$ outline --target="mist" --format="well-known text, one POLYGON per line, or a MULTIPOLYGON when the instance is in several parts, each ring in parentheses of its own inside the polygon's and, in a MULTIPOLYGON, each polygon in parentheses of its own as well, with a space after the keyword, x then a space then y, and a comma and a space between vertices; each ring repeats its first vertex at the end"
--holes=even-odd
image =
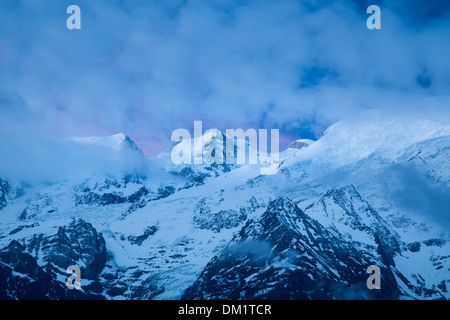
POLYGON ((392 193, 393 198, 406 212, 410 212, 414 215, 433 220, 445 230, 450 229, 450 188, 435 184, 428 180, 413 168, 405 165, 396 165, 391 168, 391 172, 398 176, 400 181, 400 189, 392 193))
POLYGON ((0 146, 2 153, 0 160, 0 175, 2 179, 20 180, 30 182, 40 182, 44 181, 51 182, 62 179, 83 180, 94 175, 109 175, 120 177, 127 175, 139 176, 144 179, 151 177, 153 182, 163 181, 165 174, 162 168, 156 160, 146 158, 141 154, 133 150, 115 150, 107 146, 82 144, 65 139, 47 140, 29 137, 23 137, 19 139, 15 138, 14 143, 2 140, 0 146))
POLYGON ((415 114, 427 116, 430 109, 444 121, 450 121, 448 104, 428 106, 427 99, 449 96, 450 92, 450 40, 449 1, 411 1, 406 5, 401 1, 380 2, 382 17, 381 30, 367 30, 366 25, 368 1, 293 1, 274 2, 269 0, 219 1, 78 1, 82 16, 82 29, 74 31, 64 27, 68 16, 65 11, 71 1, 19 1, 5 0, 0 5, 0 125, 11 139, 24 132, 43 138, 102 135, 125 131, 142 148, 145 154, 155 156, 170 146, 170 133, 177 128, 190 128, 194 120, 202 120, 208 127, 222 129, 231 128, 280 129, 282 149, 298 138, 318 139, 331 123, 351 117, 363 110, 376 109, 381 113, 398 115, 415 114))

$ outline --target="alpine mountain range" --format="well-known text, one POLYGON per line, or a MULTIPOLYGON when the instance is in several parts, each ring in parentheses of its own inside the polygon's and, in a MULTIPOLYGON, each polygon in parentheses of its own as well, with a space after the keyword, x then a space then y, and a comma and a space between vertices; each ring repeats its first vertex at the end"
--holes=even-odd
MULTIPOLYGON (((128 164, 110 171, 108 167, 61 177, 37 180, 0 176, 0 299, 298 299, 450 299, 450 127, 431 121, 392 118, 354 122, 341 121, 333 125, 316 141, 301 139, 293 142, 287 150, 280 152, 277 175, 260 175, 260 168, 265 164, 172 164, 169 150, 154 158, 146 157, 132 139, 123 133, 105 137, 79 137, 64 140, 67 147, 109 150, 116 161, 128 164), (81 270, 81 289, 70 290, 66 287, 67 267, 77 265, 81 270), (366 284, 370 264, 381 268, 381 289, 368 290, 366 284)), ((203 151, 211 149, 215 141, 228 139, 221 130, 214 130, 203 137, 203 151)), ((235 153, 246 151, 235 147, 235 153)))

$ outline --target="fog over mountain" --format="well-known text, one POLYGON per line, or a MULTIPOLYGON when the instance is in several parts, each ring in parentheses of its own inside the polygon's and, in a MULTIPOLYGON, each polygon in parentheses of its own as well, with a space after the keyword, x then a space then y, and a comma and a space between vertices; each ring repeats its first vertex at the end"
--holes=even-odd
POLYGON ((0 5, 0 299, 320 299, 450 299, 450 101, 450 1, 388 1, 232 0, 188 1, 181 0, 77 1, 81 14, 80 29, 67 28, 69 1, 1 0, 0 5), (279 133, 279 152, 274 152, 275 142, 252 145, 252 139, 236 139, 226 134, 228 129, 258 133, 257 141, 262 142, 261 129, 279 133), (367 8, 374 3, 381 8, 381 29, 367 28, 367 8), (367 286, 369 265, 379 267, 381 288, 367 286), (81 288, 67 287, 68 268, 80 269, 81 288), (172 160, 189 149, 188 162, 172 160), (195 123, 202 123, 202 134, 195 136, 195 123), (259 157, 252 164, 250 150, 259 157), (233 161, 214 161, 224 156, 233 161), (260 157, 270 150, 270 159, 260 157))
POLYGON ((370 108, 389 114, 415 114, 428 116, 432 110, 443 121, 448 118, 448 100, 443 104, 428 103, 427 98, 448 96, 450 63, 447 58, 449 51, 449 1, 381 1, 382 25, 381 30, 367 30, 366 25, 368 1, 301 1, 289 0, 277 3, 269 0, 231 1, 218 0, 201 3, 177 0, 165 1, 78 1, 82 14, 82 30, 67 30, 66 25, 68 1, 60 1, 4 0, 0 5, 0 31, 1 45, 0 68, 0 130, 9 136, 26 135, 36 137, 102 136, 125 132, 136 141, 147 155, 156 156, 170 146, 170 133, 177 128, 191 129, 194 120, 202 120, 207 128, 280 128, 282 147, 287 148, 292 140, 300 138, 317 139, 329 125, 370 108))

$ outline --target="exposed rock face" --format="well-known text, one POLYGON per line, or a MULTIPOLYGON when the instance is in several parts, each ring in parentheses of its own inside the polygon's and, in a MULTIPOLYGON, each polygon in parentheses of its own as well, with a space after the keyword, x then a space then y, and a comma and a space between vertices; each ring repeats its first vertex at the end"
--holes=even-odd
POLYGON ((299 140, 295 140, 297 141, 292 142, 290 146, 288 147, 291 149, 302 149, 307 147, 310 145, 305 141, 299 140))
POLYGON ((56 234, 49 236, 41 234, 36 234, 24 244, 14 240, 5 248, 0 251, 0 267, 1 279, 5 279, 5 286, 1 285, 0 295, 6 298, 33 299, 66 299, 81 298, 86 299, 103 298, 101 287, 97 279, 105 266, 106 260, 106 252, 105 241, 102 235, 98 233, 92 225, 82 220, 74 220, 67 226, 58 228, 56 234), (67 268, 72 265, 80 266, 82 279, 89 280, 89 285, 82 287, 83 291, 68 289, 65 284, 65 279, 69 276, 66 272, 67 268), (45 262, 45 267, 40 267, 37 262, 38 258, 45 262))
POLYGON ((3 183, 3 182, 0 178, 0 210, 3 209, 6 205, 6 200, 5 189, 3 183))
POLYGON ((64 282, 58 281, 57 277, 62 276, 61 272, 50 263, 44 267, 40 267, 37 263, 35 258, 25 251, 25 247, 16 241, 12 241, 9 246, 0 251, 0 299, 38 300, 55 299, 104 299, 100 294, 91 292, 87 287, 84 291, 74 290, 69 290, 66 286, 64 282))
POLYGON ((148 237, 154 234, 158 229, 159 228, 155 225, 156 226, 151 226, 146 228, 143 234, 138 236, 129 236, 128 239, 132 244, 135 244, 140 246, 148 237))
MULTIPOLYGON (((22 241, 13 240, 8 246, 0 250, 0 299, 37 299, 41 300, 52 299, 103 299, 116 297, 134 299, 149 299, 164 291, 164 287, 160 286, 157 280, 152 274, 139 270, 135 267, 120 270, 107 262, 111 260, 107 253, 104 239, 102 234, 97 232, 95 228, 89 223, 79 219, 57 229, 56 233, 52 235, 37 234, 29 239, 22 241), (81 290, 71 290, 67 288, 66 281, 70 274, 66 273, 67 268, 72 265, 77 265, 81 270, 81 290), (140 279, 136 282, 132 279, 140 279)), ((157 226, 146 228, 143 235, 128 239, 134 244, 141 245, 143 241, 157 231, 157 226)), ((14 235, 21 230, 13 230, 14 235)), ((34 225, 18 228, 23 229, 34 225)))
POLYGON ((24 194, 24 190, 22 185, 17 183, 12 183, 8 181, 2 180, 0 177, 0 210, 1 210, 5 207, 6 207, 8 200, 12 200, 20 197, 24 194))
POLYGON ((247 219, 247 215, 245 213, 243 209, 239 212, 232 210, 222 210, 218 212, 213 213, 209 207, 201 207, 198 215, 194 217, 194 222, 199 228, 211 230, 218 233, 223 229, 230 229, 238 226, 247 219))
POLYGON ((307 216, 289 199, 281 198, 271 202, 263 216, 258 221, 249 221, 232 242, 208 264, 197 281, 185 292, 183 299, 341 299, 345 297, 349 299, 379 298, 384 299, 398 299, 397 283, 389 265, 385 265, 381 256, 373 252, 357 250, 351 243, 328 231, 316 221, 307 216), (382 267, 383 290, 368 290, 366 286, 367 274, 367 266, 376 264, 382 267))
POLYGON ((60 227, 55 235, 46 237, 42 235, 36 235, 27 243, 27 251, 34 254, 46 262, 49 262, 64 270, 71 265, 78 265, 86 278, 93 279, 103 270, 106 262, 106 250, 105 241, 102 235, 97 233, 96 229, 89 223, 82 220, 73 220, 68 226, 60 227))
POLYGON ((143 186, 140 179, 136 178, 131 182, 140 187, 136 191, 128 195, 123 192, 127 192, 127 186, 130 181, 126 180, 120 182, 115 179, 114 180, 106 179, 101 183, 97 183, 92 186, 86 185, 78 187, 75 196, 75 205, 78 206, 84 206, 82 205, 93 206, 97 205, 106 206, 116 204, 130 204, 130 208, 129 212, 134 211, 135 209, 144 207, 148 202, 168 197, 176 191, 175 187, 169 185, 167 186, 161 187, 154 191, 152 191, 143 186))

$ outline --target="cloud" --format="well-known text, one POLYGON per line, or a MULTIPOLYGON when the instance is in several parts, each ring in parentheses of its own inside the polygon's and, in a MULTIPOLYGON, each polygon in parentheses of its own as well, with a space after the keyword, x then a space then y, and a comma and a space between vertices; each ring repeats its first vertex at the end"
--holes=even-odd
POLYGON ((0 176, 4 179, 21 180, 32 183, 45 181, 50 182, 62 179, 68 179, 83 180, 94 175, 107 175, 122 176, 127 175, 152 176, 156 184, 163 171, 154 160, 145 160, 139 153, 127 150, 115 150, 106 146, 81 144, 67 140, 52 140, 35 137, 15 137, 13 144, 9 139, 0 139, 0 149, 2 153, 0 160, 0 176))
MULTIPOLYGON (((386 113, 421 113, 425 107, 415 101, 424 101, 429 109, 428 97, 450 95, 450 62, 447 58, 450 47, 447 40, 450 33, 449 5, 416 0, 405 5, 399 1, 381 2, 382 30, 368 30, 365 25, 367 1, 277 1, 265 0, 230 1, 78 1, 82 14, 82 30, 69 30, 64 26, 68 16, 65 11, 72 1, 20 1, 4 0, 0 6, 0 91, 9 96, 9 108, 0 107, 0 125, 10 135, 25 134, 55 137, 109 134, 126 131, 149 154, 156 155, 170 145, 170 133, 177 128, 191 128, 194 120, 201 120, 210 127, 227 128, 280 128, 283 140, 318 137, 328 125, 368 108, 374 108, 386 113)), ((444 113, 449 108, 434 103, 435 113, 444 113)))
POLYGON ((398 202, 401 207, 408 211, 424 217, 431 218, 437 223, 447 229, 450 225, 450 205, 449 201, 450 197, 450 190, 448 187, 436 186, 426 179, 411 167, 402 165, 396 165, 391 168, 391 172, 399 176, 401 188, 392 194, 393 198, 398 202))
POLYGON ((271 261, 274 257, 272 250, 272 245, 268 241, 264 241, 247 238, 248 239, 241 240, 235 243, 225 249, 224 254, 227 259, 234 260, 242 259, 243 260, 248 260, 253 265, 257 266, 261 266, 265 265, 269 261, 271 261))

